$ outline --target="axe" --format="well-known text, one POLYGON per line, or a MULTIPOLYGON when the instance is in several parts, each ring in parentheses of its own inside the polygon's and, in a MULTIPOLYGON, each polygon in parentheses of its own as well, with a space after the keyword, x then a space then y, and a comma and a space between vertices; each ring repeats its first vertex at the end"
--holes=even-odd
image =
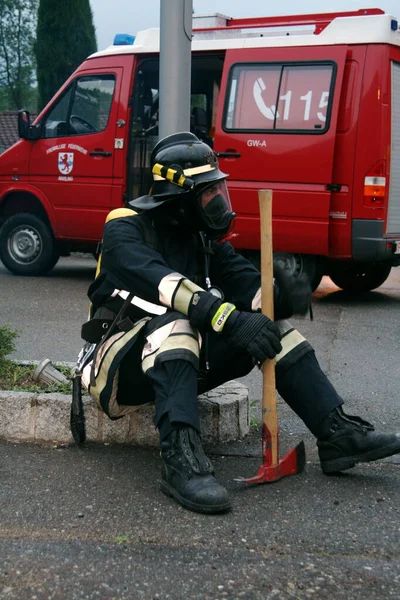
MULTIPOLYGON (((261 368, 263 377, 262 414, 262 439, 263 461, 256 475, 247 479, 243 478, 239 481, 250 483, 274 482, 286 476, 303 472, 305 464, 305 449, 303 440, 280 460, 279 455, 278 422, 275 383, 275 360, 265 360, 261 368)), ((261 291, 262 313, 273 320, 274 314, 273 271, 272 236, 272 190, 259 190, 258 194, 259 198, 261 238, 261 291)))

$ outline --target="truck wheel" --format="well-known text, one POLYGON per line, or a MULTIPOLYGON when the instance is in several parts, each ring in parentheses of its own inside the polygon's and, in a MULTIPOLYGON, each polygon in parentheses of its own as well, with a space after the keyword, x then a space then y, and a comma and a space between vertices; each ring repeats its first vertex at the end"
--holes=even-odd
MULTIPOLYGON (((322 257, 318 256, 280 252, 274 252, 274 265, 278 264, 282 268, 288 271, 289 274, 295 278, 299 277, 302 273, 306 273, 309 280, 313 292, 317 289, 325 272, 325 265, 322 257)), ((245 257, 260 270, 260 252, 252 250, 242 250, 241 253, 245 257)))
POLYGON ((345 291, 362 293, 375 289, 382 285, 390 274, 391 265, 383 263, 369 264, 339 262, 329 263, 328 274, 334 283, 345 291))
POLYGON ((27 213, 18 213, 6 220, 0 231, 0 257, 5 267, 15 274, 31 276, 44 274, 53 268, 59 259, 59 255, 56 249, 54 236, 49 228, 40 218, 35 215, 27 213))
POLYGON ((324 274, 324 265, 322 261, 318 256, 292 253, 278 252, 274 252, 274 264, 277 264, 295 278, 299 277, 301 274, 305 273, 310 281, 311 288, 313 292, 317 289, 324 274))

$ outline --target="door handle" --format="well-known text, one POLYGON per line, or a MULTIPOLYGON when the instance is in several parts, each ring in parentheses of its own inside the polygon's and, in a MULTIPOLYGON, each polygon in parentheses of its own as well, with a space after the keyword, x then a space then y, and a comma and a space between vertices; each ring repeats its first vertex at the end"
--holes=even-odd
POLYGON ((91 156, 99 156, 108 157, 112 156, 112 153, 110 152, 100 150, 90 151, 89 154, 91 156))
POLYGON ((241 153, 234 151, 226 151, 224 152, 216 152, 217 157, 222 158, 228 158, 226 157, 233 158, 237 158, 241 157, 241 153))
POLYGON ((326 189, 327 191, 336 192, 340 192, 341 190, 342 185, 341 184, 329 183, 330 184, 326 184, 326 189))

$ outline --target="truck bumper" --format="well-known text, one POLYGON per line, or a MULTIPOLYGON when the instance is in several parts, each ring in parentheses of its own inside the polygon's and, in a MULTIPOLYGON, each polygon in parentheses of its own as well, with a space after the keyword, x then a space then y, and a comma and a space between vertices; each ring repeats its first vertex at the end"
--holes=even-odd
POLYGON ((353 219, 352 226, 352 256, 354 260, 366 262, 384 261, 396 265, 400 264, 400 251, 396 255, 396 250, 400 250, 400 244, 396 243, 400 241, 400 233, 397 240, 392 238, 388 239, 384 239, 384 222, 375 220, 365 220, 353 219))

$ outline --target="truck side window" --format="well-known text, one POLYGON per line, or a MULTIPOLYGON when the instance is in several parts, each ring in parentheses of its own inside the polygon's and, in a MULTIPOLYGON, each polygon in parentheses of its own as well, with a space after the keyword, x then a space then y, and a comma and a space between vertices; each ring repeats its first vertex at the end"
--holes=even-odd
POLYGON ((57 101, 45 119, 43 134, 45 138, 53 138, 62 135, 66 135, 67 118, 72 92, 72 84, 63 95, 57 101))
POLYGON ((43 129, 45 138, 92 134, 101 132, 107 127, 115 86, 115 75, 96 75, 94 76, 85 76, 75 80, 62 96, 56 102, 46 116, 43 129))
POLYGON ((333 86, 336 69, 333 62, 320 63, 274 64, 238 64, 231 69, 224 114, 224 130, 244 131, 304 132, 322 133, 328 129, 333 86))

